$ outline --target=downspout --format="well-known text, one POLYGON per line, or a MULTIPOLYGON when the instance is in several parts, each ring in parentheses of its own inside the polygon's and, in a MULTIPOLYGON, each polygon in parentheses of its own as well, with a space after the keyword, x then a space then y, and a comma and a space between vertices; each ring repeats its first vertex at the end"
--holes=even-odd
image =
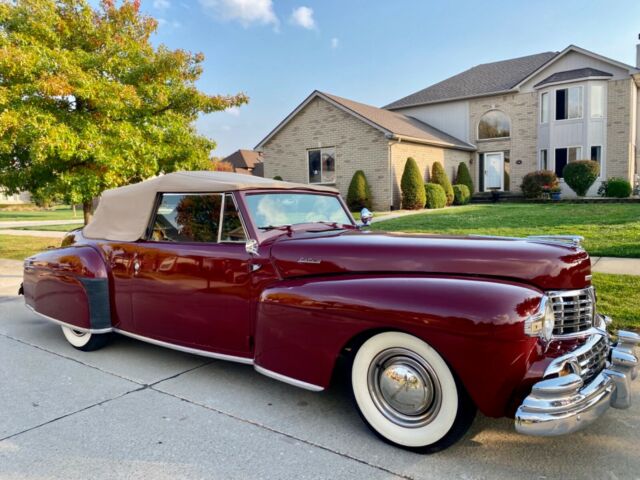
MULTIPOLYGON (((392 145, 401 143, 401 138, 394 135, 390 133, 385 134, 385 136, 389 141, 388 144, 388 166, 389 184, 391 200, 390 204, 390 210, 394 209, 393 201, 394 199, 394 192, 393 171, 393 166, 392 145)), ((401 204, 400 207, 401 210, 401 204)))

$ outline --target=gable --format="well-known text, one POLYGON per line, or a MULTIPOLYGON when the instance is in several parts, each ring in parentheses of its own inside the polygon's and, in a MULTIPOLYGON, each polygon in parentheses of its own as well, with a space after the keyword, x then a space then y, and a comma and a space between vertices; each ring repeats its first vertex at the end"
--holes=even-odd
POLYGON ((573 50, 571 50, 536 73, 520 85, 521 92, 529 92, 534 91, 536 85, 551 76, 557 73, 588 68, 604 72, 611 74, 611 80, 617 80, 629 78, 630 71, 620 66, 602 59, 573 50))

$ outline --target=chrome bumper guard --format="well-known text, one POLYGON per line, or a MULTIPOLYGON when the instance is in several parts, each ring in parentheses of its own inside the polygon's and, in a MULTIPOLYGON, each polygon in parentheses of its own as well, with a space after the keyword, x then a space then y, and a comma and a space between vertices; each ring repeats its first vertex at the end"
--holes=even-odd
POLYGON ((586 385, 580 375, 578 357, 583 351, 608 334, 603 330, 598 330, 583 346, 553 362, 546 370, 545 376, 570 371, 574 372, 540 381, 533 386, 531 394, 527 396, 517 411, 515 417, 515 426, 518 433, 540 436, 556 436, 570 433, 583 429, 592 423, 610 407, 621 409, 629 408, 631 401, 631 381, 637 378, 639 361, 633 349, 640 343, 640 335, 626 331, 618 331, 618 342, 610 347, 610 358, 605 368, 586 385))

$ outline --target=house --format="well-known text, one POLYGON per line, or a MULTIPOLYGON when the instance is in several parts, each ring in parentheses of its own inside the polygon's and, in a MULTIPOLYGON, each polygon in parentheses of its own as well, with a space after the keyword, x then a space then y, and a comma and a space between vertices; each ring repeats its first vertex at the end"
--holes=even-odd
MULTIPOLYGON (((621 177, 636 185, 640 152, 637 146, 640 135, 639 108, 640 69, 572 45, 559 52, 546 52, 513 59, 479 65, 393 102, 379 109, 321 92, 314 92, 256 146, 264 155, 266 176, 282 175, 286 180, 335 184, 345 195, 352 175, 358 169, 363 169, 371 185, 375 209, 400 207, 399 183, 403 165, 409 155, 417 159, 427 181, 429 164, 435 161, 441 161, 451 178, 460 160, 469 163, 477 193, 493 189, 518 192, 524 175, 539 169, 554 170, 561 179, 564 166, 573 160, 592 159, 600 163, 602 173, 588 194, 595 195, 602 180, 613 177, 621 177)), ((570 196, 574 194, 561 180, 564 195, 570 196)), ((640 66, 640 44, 636 63, 640 66)))
POLYGON ((399 184, 407 157, 412 156, 423 171, 430 170, 432 164, 437 161, 443 164, 450 175, 456 170, 460 162, 469 162, 475 147, 413 117, 349 100, 323 92, 314 91, 255 147, 263 151, 266 177, 281 176, 284 180, 302 183, 315 183, 335 185, 345 197, 350 182, 356 170, 363 170, 371 187, 374 210, 387 210, 400 207, 401 195, 399 184))
POLYGON ((31 203, 31 196, 29 192, 21 192, 17 194, 8 194, 2 189, 0 189, 0 205, 12 205, 27 204, 31 203))
POLYGON ((245 174, 263 177, 264 175, 262 153, 257 151, 240 149, 231 154, 223 159, 222 161, 229 163, 233 166, 235 172, 245 174))

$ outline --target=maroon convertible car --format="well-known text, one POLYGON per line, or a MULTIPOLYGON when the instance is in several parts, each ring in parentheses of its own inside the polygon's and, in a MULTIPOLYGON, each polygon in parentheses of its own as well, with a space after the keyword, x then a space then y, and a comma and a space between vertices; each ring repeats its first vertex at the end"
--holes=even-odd
MULTIPOLYGON (((356 406, 364 422, 385 441, 409 449, 430 453, 455 443, 470 426, 477 409, 491 417, 512 416, 519 433, 544 436, 570 433, 589 425, 610 407, 627 408, 630 403, 630 382, 636 377, 638 361, 633 350, 640 340, 639 334, 617 331, 615 344, 606 331, 610 319, 597 313, 589 256, 573 237, 533 237, 525 238, 424 236, 375 233, 356 223, 334 188, 290 183, 228 173, 178 172, 104 193, 91 224, 66 236, 61 247, 32 256, 25 261, 23 291, 28 308, 61 326, 66 339, 77 349, 89 351, 104 346, 114 333, 195 354, 253 365, 257 372, 308 390, 320 391, 328 386, 337 368, 348 368, 356 406)), ((370 214, 364 210, 362 217, 367 224, 370 214)))

